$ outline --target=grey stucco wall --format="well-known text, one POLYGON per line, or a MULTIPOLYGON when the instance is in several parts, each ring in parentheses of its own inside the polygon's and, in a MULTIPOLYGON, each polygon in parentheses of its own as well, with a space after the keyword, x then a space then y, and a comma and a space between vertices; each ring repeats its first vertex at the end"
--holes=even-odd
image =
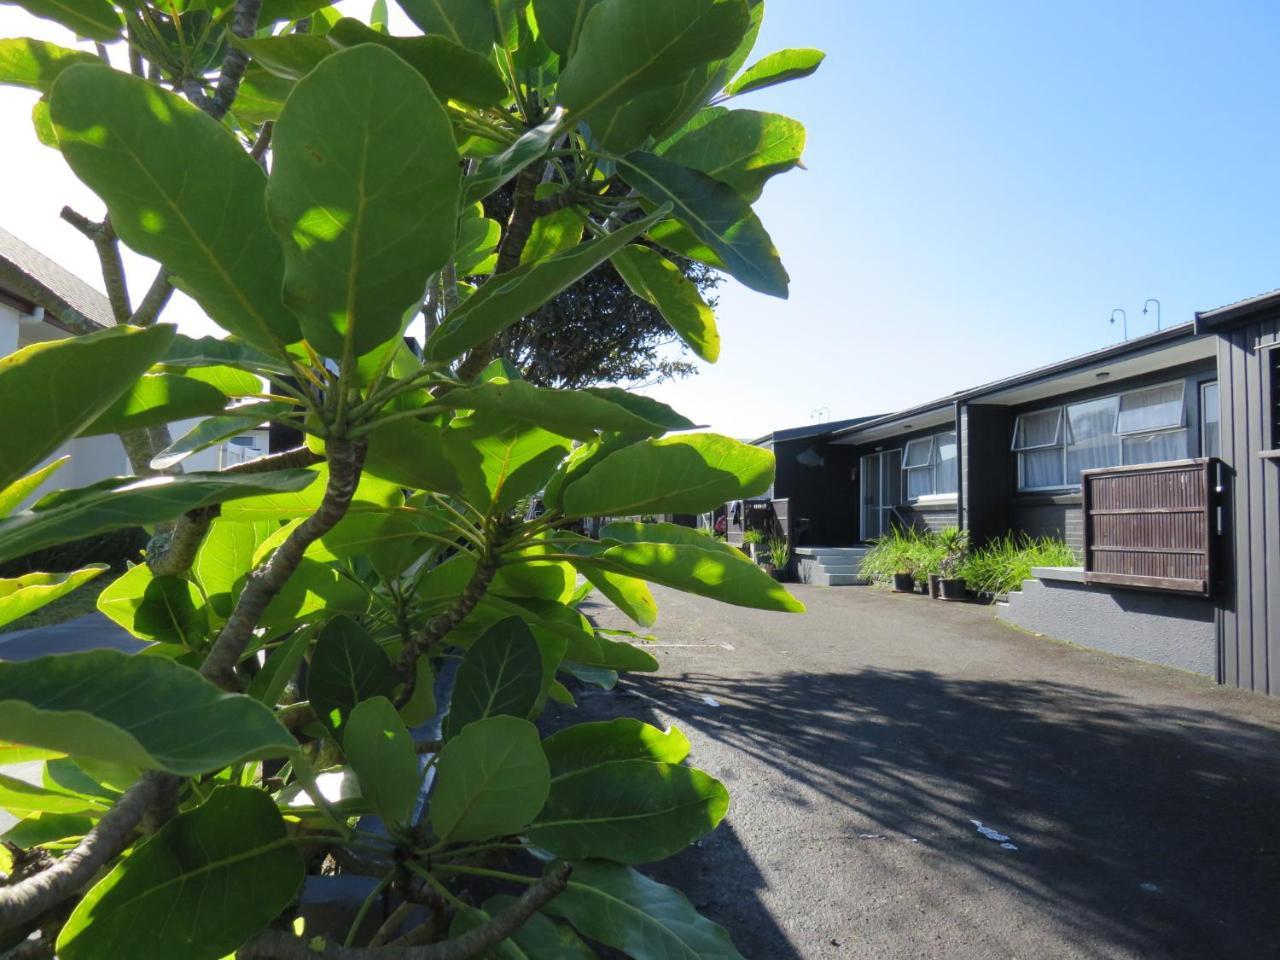
POLYGON ((1170 594, 1116 589, 1055 580, 1027 581, 1022 591, 1011 593, 1008 605, 998 605, 998 616, 1025 629, 1079 645, 1210 676, 1217 677, 1217 646, 1213 607, 1207 599, 1170 594))

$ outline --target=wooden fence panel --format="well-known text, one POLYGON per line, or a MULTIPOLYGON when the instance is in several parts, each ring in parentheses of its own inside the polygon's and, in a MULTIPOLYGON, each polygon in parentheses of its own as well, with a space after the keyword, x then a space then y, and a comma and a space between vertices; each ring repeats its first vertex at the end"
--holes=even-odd
POLYGON ((1213 461, 1207 458, 1144 466, 1130 466, 1084 471, 1082 483, 1086 582, 1140 588, 1209 595, 1214 582, 1213 461))

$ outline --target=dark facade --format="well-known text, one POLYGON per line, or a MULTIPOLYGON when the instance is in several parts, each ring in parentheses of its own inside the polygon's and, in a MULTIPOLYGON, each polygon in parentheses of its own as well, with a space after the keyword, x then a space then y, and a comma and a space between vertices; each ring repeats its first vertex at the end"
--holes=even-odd
POLYGON ((1216 621, 1219 649, 1219 679, 1225 683, 1280 696, 1280 293, 1196 316, 1198 330, 1217 337, 1223 431, 1222 450, 1228 506, 1222 519, 1222 588, 1216 593, 1216 621))

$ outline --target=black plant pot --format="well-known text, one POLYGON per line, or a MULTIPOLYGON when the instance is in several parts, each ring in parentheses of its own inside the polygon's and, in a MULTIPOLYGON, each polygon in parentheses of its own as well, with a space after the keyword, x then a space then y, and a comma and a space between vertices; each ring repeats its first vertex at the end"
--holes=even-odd
POLYGON ((939 582, 942 577, 938 574, 929 574, 927 583, 928 595, 936 600, 939 596, 939 582))
POLYGON ((893 576, 893 592, 913 593, 915 589, 915 579, 913 574, 907 573, 895 573, 893 576))
POLYGON ((968 593, 966 581, 961 578, 942 578, 939 582, 939 595, 942 600, 967 600, 968 593))

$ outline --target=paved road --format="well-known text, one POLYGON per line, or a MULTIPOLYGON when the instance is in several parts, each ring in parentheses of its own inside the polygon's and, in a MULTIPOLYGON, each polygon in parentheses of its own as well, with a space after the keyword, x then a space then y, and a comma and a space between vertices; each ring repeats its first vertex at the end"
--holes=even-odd
MULTIPOLYGON (((652 872, 683 887, 702 910, 730 928, 742 953, 757 960, 804 958, 1093 960, 1098 959, 1260 960, 1280 956, 1280 702, 1215 686, 1194 676, 1030 637, 997 623, 987 608, 890 595, 871 589, 798 587, 809 615, 787 616, 740 610, 661 590, 658 635, 662 674, 579 698, 578 720, 628 714, 681 727, 693 742, 692 761, 725 781, 735 797, 730 815, 715 834, 652 872)), ((624 626, 621 615, 599 606, 592 611, 604 625, 624 626)))

